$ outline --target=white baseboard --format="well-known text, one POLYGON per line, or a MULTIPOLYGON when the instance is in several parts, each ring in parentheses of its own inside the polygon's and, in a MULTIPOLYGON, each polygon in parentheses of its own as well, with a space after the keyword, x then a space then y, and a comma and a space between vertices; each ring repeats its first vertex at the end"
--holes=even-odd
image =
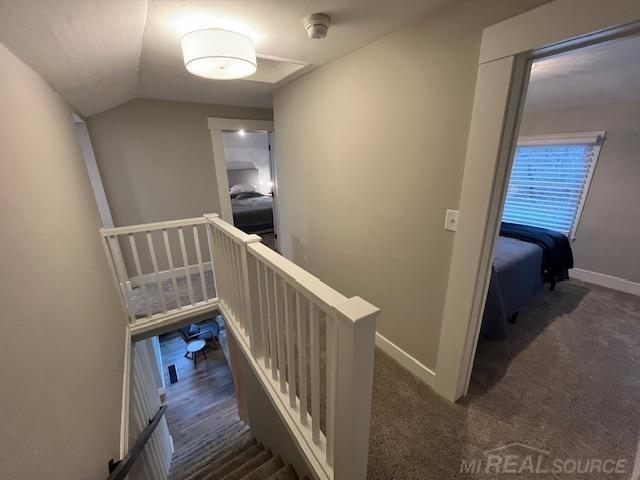
POLYGON ((633 282, 628 280, 613 276, 577 268, 573 268, 570 272, 570 276, 573 278, 597 285, 624 292, 635 295, 640 296, 640 283, 633 282))
POLYGON ((375 342, 378 347, 411 373, 427 385, 432 387, 434 382, 436 373, 421 363, 415 358, 409 354, 380 334, 376 332, 376 338, 375 342))

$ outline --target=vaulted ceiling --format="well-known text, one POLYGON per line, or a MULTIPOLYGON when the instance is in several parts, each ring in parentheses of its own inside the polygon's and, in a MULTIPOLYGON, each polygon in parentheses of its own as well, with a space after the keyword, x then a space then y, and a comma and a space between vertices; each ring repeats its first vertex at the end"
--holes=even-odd
POLYGON ((118 0, 0 0, 0 42, 40 73, 49 83, 83 114, 88 116, 138 97, 154 98, 245 106, 270 107, 272 92, 277 86, 369 43, 450 0, 118 0), (258 54, 291 60, 307 65, 280 82, 255 81, 266 78, 264 73, 287 66, 271 60, 259 60, 258 74, 246 80, 212 81, 190 75, 184 68, 180 46, 180 36, 190 30, 213 26, 237 26, 250 32, 255 40, 258 54), (307 14, 321 12, 331 15, 333 23, 325 40, 309 40, 301 22, 307 14))

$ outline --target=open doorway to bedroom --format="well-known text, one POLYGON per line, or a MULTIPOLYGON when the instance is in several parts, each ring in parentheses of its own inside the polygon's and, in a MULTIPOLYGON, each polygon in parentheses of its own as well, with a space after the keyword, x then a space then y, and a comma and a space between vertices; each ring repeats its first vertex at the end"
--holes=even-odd
POLYGON ((637 250, 640 243, 640 164, 637 153, 640 148, 640 36, 632 34, 533 61, 507 178, 506 196, 496 206, 500 221, 468 394, 463 401, 473 409, 489 411, 509 421, 504 436, 532 448, 544 449, 566 458, 605 458, 623 462, 629 470, 633 464, 640 428, 640 414, 633 400, 640 396, 640 257, 637 250), (569 436, 578 440, 573 446, 558 440, 569 436))
POLYGON ((208 126, 211 134, 221 218, 247 233, 259 235, 267 246, 278 251, 277 169, 274 142, 274 121, 208 117, 208 126))
POLYGON ((263 243, 276 251, 276 237, 274 225, 274 170, 272 161, 270 136, 269 132, 249 132, 242 130, 236 131, 224 131, 222 135, 224 147, 227 177, 229 186, 229 193, 234 225, 246 233, 261 235, 263 243))

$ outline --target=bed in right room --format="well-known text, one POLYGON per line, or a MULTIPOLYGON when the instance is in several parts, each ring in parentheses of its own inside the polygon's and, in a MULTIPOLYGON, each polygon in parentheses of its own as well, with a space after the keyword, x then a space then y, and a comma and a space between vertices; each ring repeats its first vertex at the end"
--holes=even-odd
POLYGON ((497 242, 481 329, 481 337, 491 339, 504 339, 507 335, 507 323, 515 322, 518 312, 528 304, 544 287, 548 283, 551 289, 555 288, 556 283, 569 279, 568 269, 573 268, 573 256, 569 240, 563 233, 538 227, 503 222, 497 242))

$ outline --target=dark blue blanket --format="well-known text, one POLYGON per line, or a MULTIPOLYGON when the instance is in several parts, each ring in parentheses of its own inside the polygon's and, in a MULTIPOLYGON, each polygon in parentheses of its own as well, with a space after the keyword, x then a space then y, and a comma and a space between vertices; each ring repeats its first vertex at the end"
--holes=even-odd
POLYGON ((565 235, 559 232, 543 228, 504 222, 501 224, 500 236, 508 237, 536 244, 541 247, 543 254, 541 268, 541 272, 545 280, 553 286, 557 282, 569 279, 568 270, 574 267, 573 256, 569 240, 565 235))

